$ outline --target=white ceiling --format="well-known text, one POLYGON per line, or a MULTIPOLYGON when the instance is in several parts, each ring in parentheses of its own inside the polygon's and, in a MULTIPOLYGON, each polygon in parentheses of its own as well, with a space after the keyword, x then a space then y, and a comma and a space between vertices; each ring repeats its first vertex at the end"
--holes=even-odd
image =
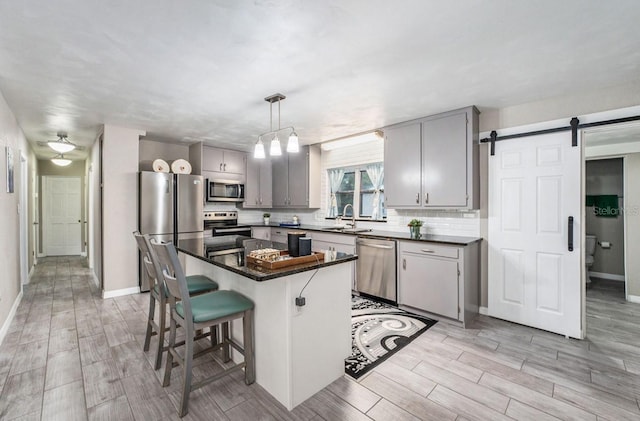
MULTIPOLYGON (((89 147, 103 123, 145 130, 148 138, 187 141, 201 140, 209 144, 249 150, 259 134, 269 130, 269 105, 263 98, 279 91, 288 97, 282 103, 282 126, 294 125, 303 143, 316 143, 447 110, 474 104, 481 109, 506 107, 552 97, 628 83, 638 79, 640 59, 640 3, 636 0, 545 0, 527 1, 505 0, 253 0, 151 0, 139 1, 49 0, 9 1, 0 2, 0 89, 31 143, 55 139, 57 131, 67 132, 71 141, 89 147)), ((41 158, 51 156, 46 147, 34 147, 41 158)))

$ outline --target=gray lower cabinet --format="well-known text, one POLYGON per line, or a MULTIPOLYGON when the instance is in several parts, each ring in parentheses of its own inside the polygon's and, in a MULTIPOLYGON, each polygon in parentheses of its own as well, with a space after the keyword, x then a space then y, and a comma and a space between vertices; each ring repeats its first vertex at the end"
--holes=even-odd
POLYGON ((270 240, 271 236, 271 228, 269 227, 252 227, 251 230, 251 234, 252 238, 266 240, 270 240))
POLYGON ((399 241, 399 256, 398 305, 404 306, 458 321, 465 325, 471 321, 478 312, 479 295, 479 274, 478 243, 473 243, 466 246, 456 246, 414 241, 399 241))
POLYGON ((243 208, 272 208, 272 168, 270 158, 262 159, 257 159, 250 157, 247 162, 245 189, 245 200, 242 204, 243 208))
MULTIPOLYGON (((351 235, 322 233, 316 232, 311 232, 306 235, 312 237, 312 250, 318 252, 324 252, 328 250, 336 250, 334 251, 350 254, 356 254, 356 237, 351 235)), ((353 264, 351 279, 352 289, 355 289, 355 264, 353 264)))
POLYGON ((278 208, 286 207, 293 208, 318 208, 320 204, 320 150, 318 146, 302 146, 299 153, 285 153, 281 156, 271 158, 272 166, 272 208, 278 208))
POLYGON ((479 209, 479 156, 478 133, 478 111, 474 106, 384 128, 385 138, 385 199, 387 208, 421 209, 428 208, 463 209, 479 209))

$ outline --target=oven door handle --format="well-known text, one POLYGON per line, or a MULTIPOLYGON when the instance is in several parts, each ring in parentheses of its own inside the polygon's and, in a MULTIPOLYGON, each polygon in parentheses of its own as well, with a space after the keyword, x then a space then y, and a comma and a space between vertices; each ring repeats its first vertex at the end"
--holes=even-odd
POLYGON ((221 234, 232 234, 242 232, 251 232, 251 228, 224 228, 217 227, 213 228, 213 236, 217 236, 221 234))

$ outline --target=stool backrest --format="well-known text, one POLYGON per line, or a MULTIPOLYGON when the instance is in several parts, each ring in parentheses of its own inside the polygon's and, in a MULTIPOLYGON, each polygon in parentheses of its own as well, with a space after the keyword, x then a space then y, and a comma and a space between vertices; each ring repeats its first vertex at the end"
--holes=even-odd
POLYGON ((157 285, 160 293, 164 293, 164 286, 161 279, 158 278, 157 273, 156 262, 154 262, 154 257, 151 250, 150 239, 147 234, 143 235, 136 231, 133 234, 141 253, 144 266, 148 276, 150 284, 149 287, 152 291, 157 285))
POLYGON ((176 250, 173 243, 163 243, 151 238, 150 242, 151 248, 157 259, 159 264, 159 269, 166 288, 168 292, 170 305, 175 307, 175 302, 179 300, 183 302, 184 315, 186 320, 192 320, 192 316, 188 288, 186 278, 182 267, 179 261, 176 250))

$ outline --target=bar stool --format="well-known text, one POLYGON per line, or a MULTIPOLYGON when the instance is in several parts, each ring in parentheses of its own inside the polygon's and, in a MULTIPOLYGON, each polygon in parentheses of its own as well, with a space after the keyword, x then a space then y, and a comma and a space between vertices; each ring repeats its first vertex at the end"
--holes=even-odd
MULTIPOLYGON (((150 299, 147 326, 143 350, 148 352, 150 345, 150 340, 153 335, 158 335, 158 345, 156 351, 156 356, 154 365, 154 369, 157 370, 161 367, 162 355, 169 347, 164 346, 164 336, 167 329, 166 324, 166 310, 168 302, 167 298, 168 296, 162 281, 157 277, 153 261, 153 256, 150 250, 149 235, 143 235, 136 231, 133 234, 136 240, 138 247, 142 254, 144 266, 150 280, 150 299), (155 322, 155 314, 156 302, 158 302, 160 311, 158 323, 155 322)), ((186 278, 189 295, 195 295, 218 290, 218 283, 203 275, 191 275, 186 278)), ((217 333, 212 330, 210 333, 212 341, 217 338, 212 337, 217 333)))
POLYGON ((178 411, 180 418, 188 413, 188 402, 190 392, 214 381, 234 371, 245 368, 245 382, 248 386, 255 381, 255 366, 253 344, 253 313, 254 303, 242 294, 229 290, 221 290, 191 297, 188 293, 187 283, 174 246, 170 243, 159 243, 151 239, 151 249, 160 265, 159 270, 169 293, 170 317, 169 347, 164 375, 163 386, 169 386, 172 368, 181 364, 183 371, 183 380, 181 402, 178 411), (230 345, 244 356, 244 361, 195 384, 191 384, 193 358, 222 348, 224 362, 230 361, 230 345), (222 341, 194 355, 194 336, 195 330, 222 324, 222 341), (243 347, 230 337, 229 321, 241 318, 243 323, 243 347), (176 350, 176 330, 178 324, 185 329, 185 342, 184 359, 176 350))

